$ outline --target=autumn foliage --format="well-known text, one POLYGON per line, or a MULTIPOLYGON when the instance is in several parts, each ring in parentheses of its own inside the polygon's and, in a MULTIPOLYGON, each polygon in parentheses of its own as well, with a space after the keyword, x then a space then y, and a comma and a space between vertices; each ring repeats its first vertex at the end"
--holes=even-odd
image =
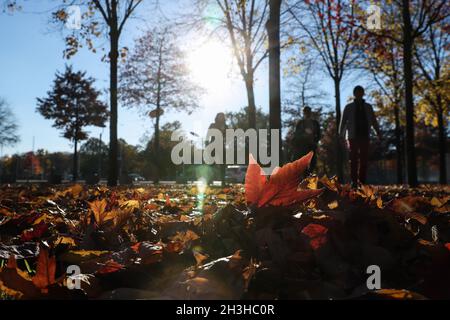
POLYGON ((6 299, 290 299, 404 299, 449 298, 450 269, 450 197, 448 188, 425 186, 415 189, 408 189, 400 186, 378 187, 366 185, 355 191, 331 178, 310 176, 302 181, 300 177, 311 159, 312 153, 275 171, 266 179, 257 163, 251 159, 244 186, 238 185, 222 188, 183 185, 163 187, 104 188, 75 185, 62 187, 38 186, 2 186, 0 190, 0 294, 6 299), (376 264, 382 269, 382 289, 372 291, 366 288, 367 266, 376 264), (82 273, 77 275, 81 288, 70 290, 67 285, 73 281, 67 267, 76 265, 82 273))

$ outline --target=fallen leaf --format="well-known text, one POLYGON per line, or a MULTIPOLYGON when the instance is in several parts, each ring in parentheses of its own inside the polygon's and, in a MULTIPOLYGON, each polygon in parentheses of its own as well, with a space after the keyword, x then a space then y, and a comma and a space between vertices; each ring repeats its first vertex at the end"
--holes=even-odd
POLYGON ((337 200, 335 200, 333 201, 328 204, 328 208, 331 209, 336 209, 339 205, 339 204, 337 200))
POLYGON ((40 246, 40 253, 38 257, 36 270, 36 274, 33 276, 32 281, 36 287, 38 287, 43 292, 47 292, 47 287, 55 283, 56 261, 55 256, 49 256, 49 250, 44 246, 40 246))
POLYGON ((193 254, 197 264, 197 266, 202 264, 208 257, 208 255, 201 254, 201 253, 195 250, 193 250, 193 254))
POLYGON ((262 169, 250 154, 250 158, 245 180, 245 192, 246 200, 248 205, 255 205, 258 207, 263 207, 268 205, 277 206, 285 206, 309 199, 320 194, 323 190, 302 189, 298 190, 302 174, 309 164, 314 153, 310 152, 309 154, 293 162, 287 164, 280 168, 276 168, 268 180, 262 173, 262 169))
POLYGON ((310 238, 310 244, 313 249, 316 250, 318 249, 327 242, 327 235, 328 229, 320 224, 315 224, 311 223, 304 227, 301 232, 310 238))

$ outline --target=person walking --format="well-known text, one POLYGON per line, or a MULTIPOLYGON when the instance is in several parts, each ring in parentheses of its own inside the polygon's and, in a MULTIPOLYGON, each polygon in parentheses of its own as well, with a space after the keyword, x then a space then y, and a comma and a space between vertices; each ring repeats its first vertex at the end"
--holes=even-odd
MULTIPOLYGON (((223 187, 226 183, 225 179, 226 173, 226 168, 225 157, 226 143, 225 139, 227 126, 226 123, 226 118, 225 113, 221 112, 216 115, 214 122, 210 124, 209 129, 216 129, 220 131, 222 135, 223 141, 223 151, 222 153, 224 157, 223 162, 224 160, 223 164, 216 164, 217 171, 219 172, 219 177, 222 181, 222 185, 223 187)), ((207 143, 211 143, 213 141, 207 141, 207 143)))
POLYGON ((308 106, 303 107, 303 118, 298 121, 295 128, 293 141, 294 145, 293 148, 294 150, 292 162, 293 161, 305 155, 311 151, 313 151, 314 155, 309 166, 308 173, 314 171, 317 161, 316 149, 321 137, 321 131, 319 122, 313 118, 312 109, 308 106))
POLYGON ((371 105, 365 102, 364 97, 365 92, 363 86, 356 86, 353 91, 354 97, 354 101, 345 107, 340 126, 339 131, 340 136, 344 139, 347 132, 348 145, 350 150, 351 179, 353 188, 357 188, 358 183, 364 184, 366 181, 370 135, 370 129, 373 127, 381 141, 381 132, 375 114, 371 105))

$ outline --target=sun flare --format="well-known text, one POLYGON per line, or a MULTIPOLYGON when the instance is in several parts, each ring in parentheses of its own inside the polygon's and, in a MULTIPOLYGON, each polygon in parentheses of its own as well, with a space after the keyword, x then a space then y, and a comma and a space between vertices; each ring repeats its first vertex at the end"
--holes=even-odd
POLYGON ((218 92, 224 89, 224 87, 229 80, 229 74, 231 70, 232 61, 230 53, 228 48, 219 42, 211 40, 210 41, 202 43, 190 52, 188 59, 189 66, 194 80, 201 86, 210 93, 218 92))

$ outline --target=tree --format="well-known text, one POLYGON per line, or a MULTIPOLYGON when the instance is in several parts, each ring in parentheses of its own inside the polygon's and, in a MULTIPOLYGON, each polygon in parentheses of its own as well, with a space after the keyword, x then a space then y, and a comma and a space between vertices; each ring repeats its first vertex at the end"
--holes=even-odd
MULTIPOLYGON (((335 98, 335 134, 336 144, 339 145, 339 124, 341 120, 341 83, 345 73, 353 64, 356 58, 355 51, 352 50, 355 42, 359 36, 356 30, 356 5, 354 0, 345 1, 341 0, 333 1, 312 0, 308 1, 297 1, 289 6, 287 10, 292 15, 293 19, 300 32, 298 38, 306 37, 310 48, 318 54, 334 84, 335 98)), ((343 156, 341 148, 337 148, 336 161, 336 171, 339 178, 343 179, 343 156)))
POLYGON ((97 138, 91 137, 85 143, 81 145, 79 153, 81 158, 80 161, 80 171, 81 175, 85 178, 97 173, 99 178, 103 177, 102 176, 102 172, 105 172, 107 167, 107 163, 108 147, 104 142, 97 138))
POLYGON ((418 81, 415 81, 415 88, 422 99, 418 101, 418 113, 420 118, 425 119, 426 124, 431 124, 438 127, 439 153, 439 182, 446 185, 447 179, 446 156, 447 133, 446 132, 446 120, 449 116, 450 92, 449 86, 450 82, 450 66, 448 44, 450 39, 448 23, 441 23, 434 25, 430 25, 429 29, 421 36, 415 44, 414 52, 415 56, 415 61, 420 72, 420 77, 418 81))
MULTIPOLYGON (((224 115, 226 115, 227 127, 235 129, 241 129, 245 130, 249 129, 249 124, 247 120, 248 118, 248 106, 243 108, 238 111, 234 112, 228 112, 224 115)), ((256 123, 257 127, 262 128, 267 128, 269 125, 269 115, 263 112, 261 108, 256 109, 256 123)))
MULTIPOLYGON (((66 37, 66 49, 64 53, 68 59, 77 52, 79 48, 83 46, 83 39, 88 48, 95 52, 95 48, 92 41, 94 37, 99 37, 103 34, 108 38, 110 46, 110 50, 108 55, 110 67, 110 127, 109 160, 108 185, 113 186, 117 185, 118 171, 118 141, 117 133, 118 111, 118 95, 117 97, 118 79, 119 41, 126 24, 143 0, 75 0, 71 1, 66 1, 53 12, 53 18, 58 24, 66 23, 70 16, 68 12, 70 6, 77 5, 81 7, 86 8, 86 12, 82 15, 80 30, 76 30, 70 35, 66 37)), ((121 55, 127 54, 125 48, 121 51, 121 55)))
POLYGON ((326 91, 320 88, 319 81, 321 79, 316 77, 316 69, 314 64, 316 57, 306 56, 299 60, 296 55, 289 57, 285 73, 286 77, 286 87, 285 85, 283 104, 283 112, 285 116, 284 124, 283 125, 288 128, 293 127, 302 116, 304 107, 308 106, 315 110, 320 111, 320 113, 323 108, 328 109, 331 107, 327 104, 328 95, 326 91))
POLYGON ((68 139, 74 142, 73 167, 73 181, 77 180, 78 165, 77 146, 79 141, 87 139, 88 133, 83 128, 90 125, 103 127, 108 117, 107 107, 103 102, 99 101, 100 92, 93 87, 94 79, 86 76, 86 72, 74 72, 70 66, 66 68, 64 73, 57 72, 55 78, 52 89, 47 92, 47 98, 37 98, 38 105, 37 111, 47 119, 54 119, 53 127, 63 130, 63 136, 68 139))
POLYGON ((269 18, 266 25, 268 35, 269 49, 269 99, 270 121, 270 129, 279 130, 279 154, 282 162, 282 148, 281 131, 282 127, 281 118, 281 87, 280 64, 280 20, 281 0, 270 0, 269 3, 270 11, 269 18))
POLYGON ((437 0, 433 1, 423 0, 396 0, 391 3, 401 12, 401 28, 402 32, 399 36, 393 28, 381 28, 378 30, 365 30, 382 38, 387 38, 397 42, 402 46, 403 54, 404 103, 405 107, 406 123, 406 157, 408 184, 413 187, 418 185, 417 176, 417 170, 415 146, 415 141, 414 124, 415 118, 413 88, 414 79, 413 68, 413 50, 417 39, 423 35, 432 25, 444 20, 450 13, 450 4, 445 0, 437 0))
POLYGON ((8 106, 5 100, 0 98, 0 146, 1 148, 5 146, 11 146, 15 144, 21 140, 17 134, 18 128, 17 122, 12 112, 8 106))
MULTIPOLYGON (((204 11, 210 8, 211 3, 215 3, 219 9, 221 17, 215 18, 219 25, 213 30, 223 37, 224 33, 229 40, 236 61, 241 75, 246 87, 249 111, 248 118, 249 127, 256 129, 256 107, 254 90, 255 72, 268 55, 268 51, 266 47, 267 35, 264 28, 268 15, 268 0, 196 0, 197 8, 203 18, 205 16, 204 11)), ((212 18, 206 14, 206 19, 201 19, 207 21, 212 18)))
MULTIPOLYGON (((158 152, 156 154, 155 145, 155 140, 156 136, 155 133, 147 139, 146 147, 141 156, 145 165, 143 171, 148 175, 153 177, 156 176, 172 180, 176 177, 177 167, 171 160, 171 152, 173 148, 179 141, 171 141, 172 132, 181 130, 181 123, 177 121, 165 123, 165 124, 161 126, 159 139, 160 139, 158 152), (159 159, 159 164, 154 160, 159 159)), ((184 165, 182 167, 184 170, 184 165)))
MULTIPOLYGON (((358 46, 363 58, 358 65, 369 73, 378 90, 374 91, 373 95, 381 115, 387 119, 394 123, 397 173, 397 184, 403 184, 403 167, 404 162, 403 133, 404 121, 402 117, 405 113, 403 107, 404 88, 403 73, 403 66, 401 58, 403 55, 403 49, 399 43, 388 38, 381 38, 371 32, 364 32, 361 36, 358 46)), ((383 18, 383 23, 387 25, 396 26, 400 25, 401 16, 396 12, 395 7, 386 3, 383 7, 384 13, 383 18)))
MULTIPOLYGON (((198 96, 202 90, 191 79, 188 67, 186 63, 185 54, 179 47, 178 41, 174 33, 168 28, 153 28, 137 40, 136 45, 120 72, 121 77, 120 86, 120 98, 127 107, 138 107, 145 110, 145 114, 155 118, 155 137, 154 142, 155 154, 158 158, 160 142, 160 119, 164 112, 171 110, 192 112, 198 105, 198 96)), ((155 163, 159 163, 157 158, 155 163)))

